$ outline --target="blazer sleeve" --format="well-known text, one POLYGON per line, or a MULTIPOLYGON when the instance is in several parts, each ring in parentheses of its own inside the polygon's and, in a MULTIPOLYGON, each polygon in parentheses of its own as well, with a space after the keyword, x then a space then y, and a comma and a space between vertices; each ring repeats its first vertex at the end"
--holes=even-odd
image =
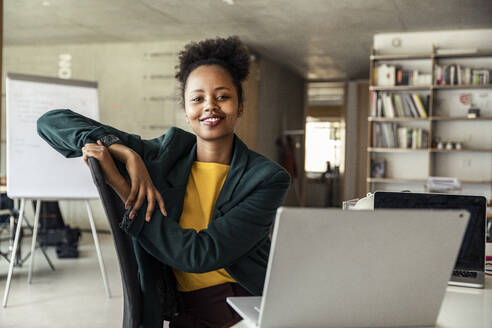
POLYGON ((37 130, 39 135, 52 147, 64 156, 69 158, 82 156, 81 148, 88 143, 94 143, 101 138, 107 135, 116 135, 122 142, 122 143, 135 151, 145 160, 157 155, 159 153, 164 135, 158 138, 150 140, 142 140, 140 136, 123 132, 114 128, 100 123, 96 121, 67 109, 52 110, 42 115, 37 122, 37 130))
MULTIPOLYGON (((277 208, 282 204, 290 183, 290 175, 281 169, 271 174, 269 179, 262 183, 240 202, 226 213, 210 222, 208 228, 197 232, 192 229, 182 229, 176 221, 162 216, 156 210, 151 221, 145 223, 142 215, 137 215, 133 220, 139 220, 138 224, 133 224, 127 232, 137 238, 144 249, 162 262, 185 272, 202 273, 230 266, 237 260, 251 251, 268 236, 271 225, 275 217, 277 208)), ((126 215, 122 221, 129 220, 126 215)))

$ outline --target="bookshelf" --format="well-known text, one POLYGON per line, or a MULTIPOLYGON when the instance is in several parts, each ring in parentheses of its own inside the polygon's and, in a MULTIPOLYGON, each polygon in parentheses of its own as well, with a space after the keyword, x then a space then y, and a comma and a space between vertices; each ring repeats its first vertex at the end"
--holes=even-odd
POLYGON ((367 191, 384 190, 400 190, 425 191, 425 184, 429 176, 446 176, 458 178, 462 185, 463 192, 476 193, 492 196, 492 76, 492 50, 456 51, 445 54, 445 50, 432 47, 431 53, 399 54, 377 54, 372 49, 370 59, 370 91, 368 126, 368 141, 366 171, 367 176, 366 187, 367 191), (480 113, 473 118, 468 111, 471 107, 480 109, 480 113))

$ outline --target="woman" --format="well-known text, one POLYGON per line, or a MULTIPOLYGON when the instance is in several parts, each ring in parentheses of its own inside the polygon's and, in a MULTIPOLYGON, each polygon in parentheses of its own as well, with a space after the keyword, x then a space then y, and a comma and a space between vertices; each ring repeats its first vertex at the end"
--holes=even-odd
MULTIPOLYGON (((67 110, 54 110, 42 116, 38 121, 38 132, 49 144, 66 157, 94 157, 99 160, 107 182, 118 194, 128 209, 121 223, 122 228, 133 237, 144 304, 143 327, 162 327, 162 311, 171 319, 170 327, 229 327, 241 319, 226 304, 225 297, 237 295, 261 295, 264 281, 270 245, 269 232, 276 210, 282 203, 289 185, 290 177, 279 165, 248 149, 234 134, 234 128, 243 110, 243 94, 241 84, 247 77, 249 69, 249 53, 237 37, 213 39, 187 45, 179 55, 180 65, 176 76, 181 84, 182 97, 186 118, 195 135, 173 127, 163 136, 150 140, 142 140, 139 136, 125 133, 67 110), (162 300, 155 289, 162 277, 171 270, 162 270, 162 263, 168 268, 172 268, 171 285, 178 290, 179 308, 173 308, 174 300, 169 300, 170 291, 165 292, 167 299, 162 300), (120 163, 125 164, 126 172, 122 169, 120 163)), ((170 280, 167 274, 164 279, 168 286, 170 280)))

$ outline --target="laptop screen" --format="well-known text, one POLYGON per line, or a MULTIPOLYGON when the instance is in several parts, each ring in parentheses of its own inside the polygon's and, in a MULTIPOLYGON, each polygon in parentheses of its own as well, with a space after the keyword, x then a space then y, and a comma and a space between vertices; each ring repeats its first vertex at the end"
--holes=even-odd
POLYGON ((468 210, 470 214, 470 218, 454 269, 484 271, 485 251, 485 228, 486 206, 486 199, 481 196, 472 196, 443 194, 421 193, 397 192, 376 192, 374 195, 374 208, 411 209, 463 209, 468 210))

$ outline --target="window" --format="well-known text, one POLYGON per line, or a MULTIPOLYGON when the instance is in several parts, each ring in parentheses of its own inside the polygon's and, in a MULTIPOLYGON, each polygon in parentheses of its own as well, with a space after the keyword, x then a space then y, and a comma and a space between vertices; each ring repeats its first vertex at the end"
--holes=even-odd
POLYGON ((342 142, 341 138, 342 124, 340 121, 331 121, 309 117, 308 115, 306 125, 306 150, 305 171, 319 173, 326 172, 328 169, 328 162, 330 168, 332 170, 336 167, 340 167, 342 159, 342 142))

